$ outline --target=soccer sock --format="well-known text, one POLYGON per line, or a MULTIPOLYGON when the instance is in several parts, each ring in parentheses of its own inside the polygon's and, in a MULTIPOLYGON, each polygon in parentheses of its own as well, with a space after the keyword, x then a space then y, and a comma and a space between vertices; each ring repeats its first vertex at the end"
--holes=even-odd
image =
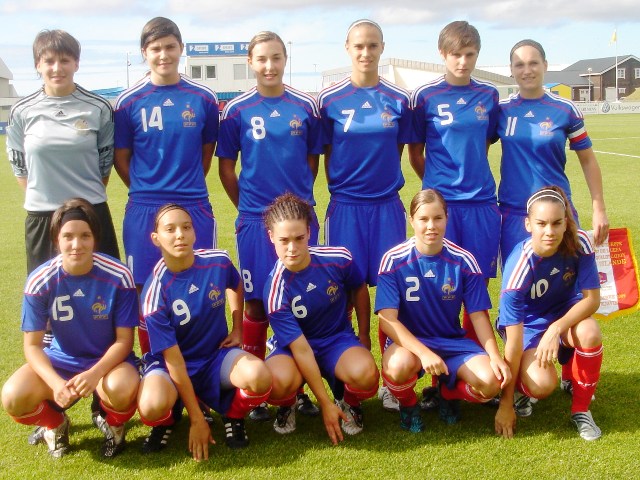
POLYGON ((439 377, 438 375, 432 375, 431 378, 431 386, 433 387, 437 387, 438 383, 439 377))
POLYGON ((231 418, 243 418, 250 411, 258 406, 269 398, 271 391, 271 386, 265 393, 261 394, 255 393, 245 389, 236 388, 236 392, 229 409, 224 416, 231 418))
POLYGON ((467 383, 461 380, 457 380, 455 384, 454 389, 450 389, 443 383, 440 390, 442 397, 446 400, 458 400, 458 399, 473 403, 485 403, 491 399, 483 397, 479 392, 475 392, 473 388, 467 383))
POLYGON ((388 387, 389 391, 397 398, 402 407, 410 407, 416 405, 418 401, 414 388, 417 382, 417 375, 415 375, 409 379, 406 383, 402 384, 395 383, 388 379, 382 371, 382 376, 384 384, 388 387))
POLYGON ((573 371, 573 367, 575 360, 576 355, 574 349, 574 354, 572 355, 570 360, 561 366, 562 370, 561 375, 561 379, 564 380, 571 380, 573 376, 572 371, 573 371))
POLYGON ((526 387, 522 382, 520 378, 518 378, 517 381, 516 386, 516 390, 518 391, 522 394, 526 396, 531 398, 532 396, 528 389, 526 387))
POLYGON ((141 353, 143 355, 146 353, 150 352, 150 345, 147 328, 146 327, 146 323, 143 316, 139 315, 138 337, 141 353))
POLYGON ((348 405, 353 406, 359 406, 361 402, 367 399, 373 397, 377 393, 378 387, 377 381, 375 386, 369 390, 359 390, 349 384, 345 384, 344 400, 348 405))
POLYGON ((263 360, 265 359, 268 322, 267 318, 251 318, 245 311, 243 318, 243 350, 248 352, 263 360))
POLYGON ((590 348, 586 348, 576 347, 572 370, 573 390, 571 413, 586 412, 589 408, 590 403, 600 377, 600 372, 603 356, 603 345, 590 348))
POLYGON ((135 402, 130 409, 123 412, 114 410, 113 408, 106 406, 104 402, 101 399, 100 404, 102 409, 106 414, 105 422, 109 425, 114 426, 122 425, 127 421, 134 415, 137 408, 135 402))
POLYGON ((476 343, 480 344, 479 340, 472 322, 466 308, 463 311, 463 315, 462 326, 466 331, 465 337, 475 341, 476 343))
POLYGON ((10 416, 18 423, 28 425, 35 425, 52 429, 61 425, 64 420, 64 414, 54 408, 49 401, 45 400, 32 412, 18 417, 14 416, 10 416))
POLYGON ((279 406, 283 406, 290 407, 294 405, 296 400, 296 393, 293 394, 287 397, 280 399, 276 399, 268 398, 267 402, 272 405, 279 406))
POLYGON ((140 415, 140 418, 143 424, 151 427, 162 426, 172 426, 175 422, 172 413, 172 409, 169 409, 163 417, 157 420, 153 421, 147 419, 140 415))

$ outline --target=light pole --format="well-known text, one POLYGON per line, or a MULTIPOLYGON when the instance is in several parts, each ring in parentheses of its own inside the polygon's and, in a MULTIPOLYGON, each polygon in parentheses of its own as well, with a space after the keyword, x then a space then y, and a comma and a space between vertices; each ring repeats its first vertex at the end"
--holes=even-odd
POLYGON ((288 42, 289 50, 289 85, 292 86, 292 42, 290 41, 288 42))
POLYGON ((126 52, 126 77, 127 81, 126 82, 127 88, 129 88, 130 81, 129 80, 129 68, 131 64, 129 58, 130 52, 126 52))
POLYGON ((590 67, 586 70, 588 70, 588 74, 589 86, 588 84, 589 90, 589 96, 588 100, 590 104, 592 98, 591 95, 591 80, 592 68, 590 67))

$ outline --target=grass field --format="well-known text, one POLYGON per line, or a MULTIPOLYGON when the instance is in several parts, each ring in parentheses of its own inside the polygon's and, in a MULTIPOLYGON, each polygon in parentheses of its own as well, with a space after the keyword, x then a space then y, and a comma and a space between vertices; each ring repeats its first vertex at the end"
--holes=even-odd
MULTIPOLYGON (((433 411, 424 415, 427 431, 416 435, 400 431, 397 414, 386 413, 376 398, 365 403, 365 432, 334 447, 329 442, 320 419, 298 418, 298 430, 289 436, 278 436, 269 424, 246 423, 251 445, 242 451, 232 451, 223 444, 221 423, 218 418, 212 432, 219 443, 210 449, 210 461, 196 465, 186 453, 188 419, 179 424, 168 448, 161 454, 146 457, 138 453, 147 430, 134 416, 127 435, 128 447, 123 454, 108 462, 98 456, 102 437, 91 424, 87 399, 70 410, 72 453, 60 460, 50 459, 44 446, 30 447, 25 440, 30 429, 13 422, 4 412, 0 412, 0 478, 89 478, 93 479, 218 478, 247 479, 276 478, 434 478, 631 478, 638 474, 640 443, 640 367, 637 360, 640 312, 601 323, 606 347, 601 380, 591 409, 604 434, 600 441, 588 443, 579 438, 569 421, 570 397, 559 391, 535 406, 533 416, 519 421, 517 438, 507 441, 493 435, 493 409, 476 405, 462 405, 462 421, 453 427, 444 425, 433 411)), ((630 227, 636 247, 640 247, 640 188, 640 114, 587 117, 587 125, 603 172, 608 213, 612 227, 630 227)), ((0 284, 0 382, 24 362, 20 329, 21 293, 25 278, 22 194, 5 159, 4 137, 0 137, 0 228, 0 270, 4 272, 0 284)), ((236 213, 219 184, 215 163, 208 181, 219 230, 219 246, 234 252, 233 223, 236 213)), ((583 227, 590 227, 590 198, 575 154, 569 153, 568 172, 583 227)), ((114 173, 107 191, 117 230, 121 225, 127 191, 114 173)), ((405 206, 420 187, 419 181, 404 161, 406 184, 401 193, 405 206)), ((322 218, 328 201, 325 180, 321 173, 316 184, 317 211, 322 218)), ((492 147, 490 154, 493 169, 498 175, 499 145, 492 147)), ((490 283, 492 300, 497 303, 498 281, 490 283)), ((377 318, 372 318, 372 333, 377 330, 377 318)), ((379 351, 374 345, 374 355, 379 361, 379 351)))

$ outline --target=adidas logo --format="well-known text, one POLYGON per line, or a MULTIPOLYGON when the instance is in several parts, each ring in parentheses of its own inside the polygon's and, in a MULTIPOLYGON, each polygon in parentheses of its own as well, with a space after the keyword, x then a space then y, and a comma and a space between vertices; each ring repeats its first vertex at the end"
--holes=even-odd
POLYGON ((65 114, 62 110, 58 110, 55 114, 54 116, 57 117, 64 117, 65 115, 65 114))
POLYGON ((373 108, 369 102, 368 101, 364 101, 366 102, 360 107, 364 109, 369 109, 373 108))
POLYGON ((272 118, 280 117, 281 116, 277 110, 274 110, 270 115, 271 119, 272 118))
POLYGON ((199 288, 197 287, 193 284, 192 283, 189 289, 189 294, 191 294, 195 292, 199 291, 199 288))
POLYGON ((307 287, 306 292, 309 292, 315 289, 316 287, 317 286, 312 283, 309 283, 307 287))
POLYGON ((528 118, 534 118, 535 116, 532 111, 530 111, 523 117, 528 118))
POLYGON ((461 97, 456 103, 459 105, 465 105, 468 103, 461 97))
POLYGON ((425 273, 424 277, 427 278, 435 278, 436 276, 432 270, 429 270, 429 271, 425 273))
POLYGON ((550 275, 554 275, 560 272, 555 266, 550 273, 550 275))
POLYGON ((83 297, 85 296, 81 289, 79 289, 72 295, 75 297, 83 297))
POLYGON ((170 100, 172 99, 167 99, 163 104, 163 106, 167 107, 174 106, 174 103, 170 100))

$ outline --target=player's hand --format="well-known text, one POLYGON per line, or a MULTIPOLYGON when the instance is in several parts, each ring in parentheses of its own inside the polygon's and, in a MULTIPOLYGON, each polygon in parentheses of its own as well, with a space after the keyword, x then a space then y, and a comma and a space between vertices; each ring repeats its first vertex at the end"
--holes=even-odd
POLYGON ((78 395, 83 397, 87 397, 93 394, 96 389, 101 377, 97 374, 88 370, 78 374, 67 381, 66 385, 70 388, 73 388, 78 395))
POLYGON ((544 333, 539 343, 534 356, 537 360, 539 367, 543 368, 554 367, 554 363, 557 361, 560 341, 560 334, 558 329, 552 324, 544 333))
POLYGON ((216 444, 212 436, 210 428, 203 416, 202 418, 192 422, 189 431, 189 450, 191 453, 194 460, 198 462, 204 460, 208 460, 209 452, 209 444, 216 444))
POLYGON ((62 379, 59 383, 57 383, 55 388, 53 388, 53 394, 54 400, 60 407, 65 408, 69 407, 80 397, 73 387, 74 386, 67 386, 67 382, 62 379))
POLYGON ((436 354, 433 351, 429 350, 428 351, 420 355, 421 364, 426 374, 431 375, 437 376, 443 374, 448 375, 449 373, 446 363, 436 354))
POLYGON ((229 334, 221 343, 220 346, 221 348, 236 347, 242 347, 242 332, 238 330, 234 329, 229 334))
POLYGON ((495 417, 495 433, 500 436, 509 439, 513 438, 516 430, 516 416, 515 411, 512 405, 505 405, 501 404, 499 407, 495 417))
POLYGON ((503 389, 506 385, 510 383, 512 376, 510 368, 502 358, 500 357, 494 359, 490 359, 490 365, 496 377, 500 382, 501 389, 503 389))
POLYGON ((331 440, 332 444, 336 445, 344 439, 342 430, 340 424, 340 419, 347 421, 348 419, 340 407, 334 403, 328 403, 327 405, 322 407, 321 409, 324 425, 331 440))
POLYGON ((361 334, 359 334, 358 337, 361 344, 370 351, 371 351, 371 340, 369 335, 361 334))
POLYGON ((607 239, 609 232, 609 221, 607 216, 605 212, 598 212, 594 211, 592 219, 592 225, 595 245, 598 246, 602 245, 607 239))

